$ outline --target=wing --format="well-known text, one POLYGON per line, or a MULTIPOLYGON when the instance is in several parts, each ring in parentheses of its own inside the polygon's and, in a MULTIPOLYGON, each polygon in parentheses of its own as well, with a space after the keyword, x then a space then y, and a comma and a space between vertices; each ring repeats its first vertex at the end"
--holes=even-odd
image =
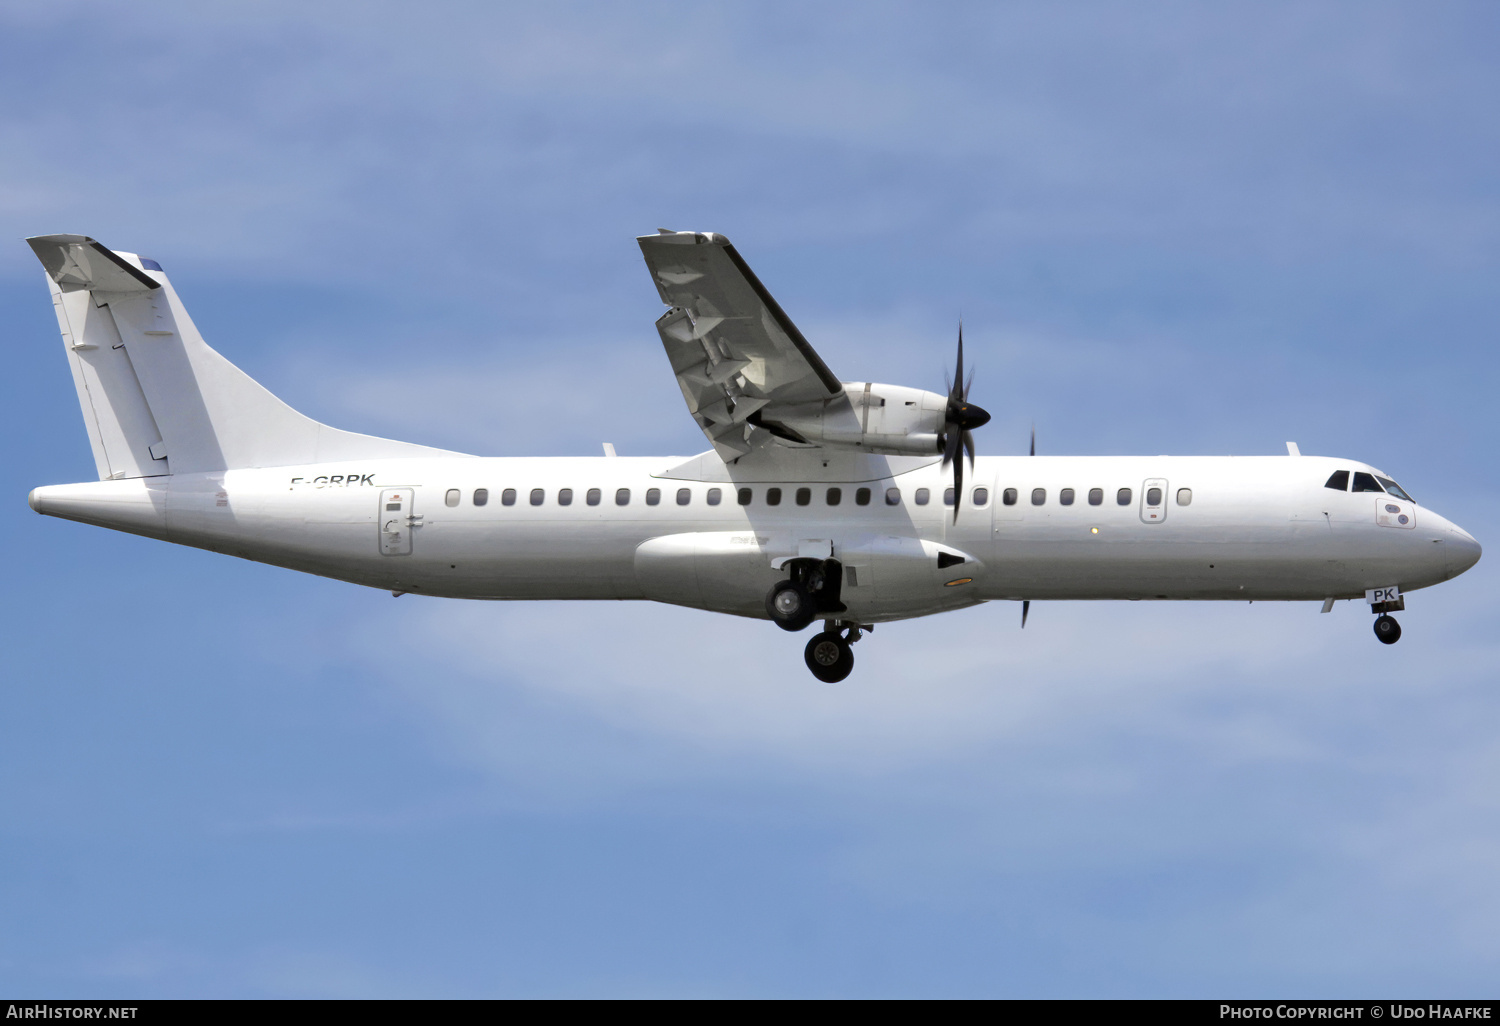
POLYGON ((844 388, 725 237, 713 233, 666 232, 637 239, 663 302, 672 308, 655 323, 692 416, 726 461, 751 451, 774 434, 794 443, 804 440, 775 423, 778 409, 806 403, 821 403, 842 394, 844 388))

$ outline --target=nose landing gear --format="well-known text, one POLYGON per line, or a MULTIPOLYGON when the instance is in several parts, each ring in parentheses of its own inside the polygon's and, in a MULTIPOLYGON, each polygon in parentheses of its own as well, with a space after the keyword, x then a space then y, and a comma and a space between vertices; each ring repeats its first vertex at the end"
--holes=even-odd
POLYGON ((1389 613, 1406 609, 1404 597, 1399 594, 1398 588, 1394 587, 1375 589, 1368 593, 1371 601, 1370 610, 1376 617, 1373 626, 1374 633, 1379 641, 1388 645, 1396 643, 1401 637, 1401 629, 1399 624, 1389 613))
POLYGON ((1387 645, 1396 643, 1400 639, 1401 629, 1398 622, 1388 614, 1380 614, 1376 619, 1373 626, 1374 632, 1378 640, 1387 645))
MULTIPOLYGON (((850 645, 861 637, 861 625, 831 620, 825 622, 825 630, 812 638, 806 647, 804 655, 807 666, 816 678, 827 683, 835 683, 846 679, 853 670, 854 658, 850 645)), ((865 625, 863 630, 873 630, 872 626, 865 625)))

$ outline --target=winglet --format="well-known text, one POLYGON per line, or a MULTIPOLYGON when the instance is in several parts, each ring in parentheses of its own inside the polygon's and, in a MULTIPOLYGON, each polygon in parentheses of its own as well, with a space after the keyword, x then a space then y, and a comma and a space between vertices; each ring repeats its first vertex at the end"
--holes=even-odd
POLYGON ((64 293, 84 289, 111 292, 140 292, 160 289, 160 284, 117 254, 87 236, 61 234, 33 237, 26 240, 40 260, 49 276, 64 293))

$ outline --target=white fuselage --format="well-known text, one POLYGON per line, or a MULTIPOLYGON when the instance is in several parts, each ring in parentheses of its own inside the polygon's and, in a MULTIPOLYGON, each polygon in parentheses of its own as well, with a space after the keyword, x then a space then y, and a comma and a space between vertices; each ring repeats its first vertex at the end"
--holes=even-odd
POLYGON ((1184 599, 1317 600, 1360 597, 1370 588, 1397 585, 1405 592, 1450 579, 1480 557, 1475 540, 1437 513, 1387 495, 1338 491, 1324 486, 1335 469, 1371 470, 1359 462, 1321 457, 1159 457, 982 457, 968 474, 958 521, 943 500, 952 473, 938 464, 872 480, 764 481, 698 481, 662 476, 677 461, 640 458, 408 458, 166 476, 37 488, 30 499, 37 511, 402 593, 481 599, 652 599, 759 618, 788 557, 835 558, 844 567, 844 619, 868 623, 912 617, 996 599, 1184 599))

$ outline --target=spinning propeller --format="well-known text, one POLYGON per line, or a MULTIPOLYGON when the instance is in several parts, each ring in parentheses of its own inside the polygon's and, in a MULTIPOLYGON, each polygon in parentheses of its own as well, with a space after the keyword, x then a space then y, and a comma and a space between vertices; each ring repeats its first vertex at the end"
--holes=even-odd
POLYGON ((971 469, 974 465, 975 449, 971 431, 989 422, 991 415, 983 409, 967 401, 967 395, 972 382, 972 370, 967 382, 964 378, 962 327, 960 323, 955 376, 949 387, 944 426, 939 440, 943 453, 942 465, 946 467, 952 461, 954 468, 954 518, 956 522, 962 498, 963 464, 960 448, 967 454, 971 469))

